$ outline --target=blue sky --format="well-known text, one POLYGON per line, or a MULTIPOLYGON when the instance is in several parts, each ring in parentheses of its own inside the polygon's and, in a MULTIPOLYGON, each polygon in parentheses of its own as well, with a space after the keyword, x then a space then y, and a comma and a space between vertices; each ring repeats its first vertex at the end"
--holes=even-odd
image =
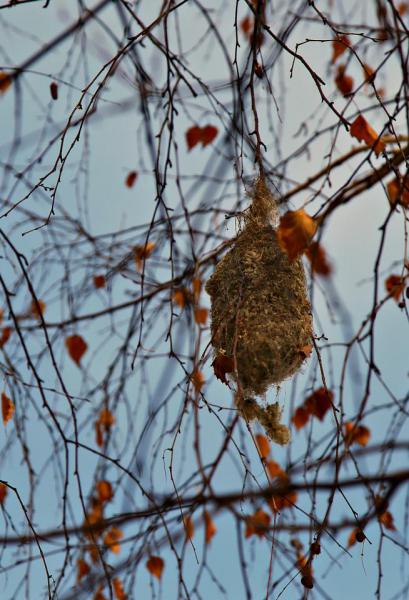
MULTIPOLYGON (((74 314, 83 314, 134 298, 141 290, 133 262, 111 278, 107 290, 95 291, 91 276, 117 264, 135 245, 143 244, 156 201, 152 169, 132 64, 128 56, 103 90, 96 113, 71 153, 64 170, 53 217, 47 228, 22 236, 31 227, 23 213, 13 212, 0 223, 11 239, 27 257, 37 294, 47 302, 46 321, 55 322, 74 314), (108 234, 95 255, 92 246, 80 251, 81 236, 72 224, 79 212, 90 235, 108 234), (135 186, 129 190, 124 184, 128 171, 139 171, 135 186), (69 260, 73 272, 67 285, 63 270, 69 260), (122 235, 120 230, 141 227, 122 235)), ((183 45, 190 67, 212 89, 212 101, 199 93, 194 99, 183 85, 175 126, 180 162, 170 168, 166 196, 167 206, 184 217, 174 173, 180 169, 182 188, 189 210, 217 208, 219 212, 211 222, 208 215, 193 218, 197 247, 209 253, 217 241, 235 235, 235 223, 223 214, 247 203, 243 184, 236 185, 236 169, 222 134, 231 110, 231 89, 220 84, 228 77, 227 63, 195 2, 181 8, 181 22, 172 22, 171 40, 175 50, 183 45), (212 146, 187 152, 184 133, 193 122, 218 125, 221 134, 212 146), (204 230, 218 235, 214 238, 201 235, 204 230)), ((17 170, 25 169, 67 120, 85 85, 115 51, 111 33, 122 38, 122 28, 112 7, 73 41, 66 42, 21 77, 20 145, 13 151, 17 90, 12 88, 0 99, 2 184, 0 195, 18 202, 48 169, 56 158, 57 144, 31 169, 25 182, 6 168, 10 161, 17 170), (59 81, 59 101, 50 100, 49 82, 59 81)), ((172 491, 168 450, 173 438, 171 427, 180 413, 187 381, 181 366, 167 357, 169 342, 163 339, 169 312, 150 314, 143 356, 159 355, 137 363, 131 373, 131 355, 123 363, 130 374, 124 390, 114 386, 117 426, 112 452, 121 456, 121 462, 134 472, 136 451, 145 487, 163 495, 172 491), (171 395, 165 407, 152 417, 151 429, 140 441, 147 414, 171 395)), ((343 343, 350 324, 355 332, 371 307, 373 288, 373 267, 380 241, 380 228, 389 210, 386 194, 378 185, 335 212, 324 228, 322 242, 335 269, 330 282, 318 281, 314 288, 315 330, 332 344, 343 343), (333 303, 340 298, 343 312, 333 303)), ((274 166, 302 144, 296 131, 308 116, 308 127, 324 128, 335 120, 321 102, 311 79, 298 64, 290 80, 291 59, 283 54, 273 72, 272 88, 279 112, 261 83, 262 127, 269 162, 274 166)), ((376 330, 376 362, 383 380, 373 379, 369 415, 365 418, 374 444, 389 439, 407 440, 407 428, 386 387, 403 402, 407 393, 407 318, 391 299, 379 314, 376 330)), ((82 443, 95 447, 93 422, 105 395, 98 387, 126 334, 132 311, 124 311, 113 319, 93 320, 80 331, 90 345, 81 370, 68 360, 61 333, 53 330, 52 344, 70 394, 76 396, 82 443)), ((314 563, 317 585, 309 598, 372 599, 377 585, 378 525, 375 521, 366 531, 369 541, 345 553, 324 535, 322 555, 314 563)), ((199 510, 192 516, 199 521, 193 547, 186 544, 184 570, 187 583, 192 586, 204 553, 226 592, 217 587, 209 571, 204 570, 200 598, 247 598, 239 561, 235 522, 228 510, 215 515, 218 532, 208 549, 203 544, 199 510)), ((18 65, 77 17, 78 4, 59 1, 44 9, 39 2, 1 11, 0 62, 3 69, 18 65)), ((40 531, 61 525, 61 478, 51 458, 52 448, 36 390, 26 398, 20 385, 14 389, 17 417, 23 420, 37 475, 35 526, 40 531)), ((124 581, 129 584, 136 569, 135 597, 177 598, 178 577, 174 555, 162 541, 161 530, 148 539, 148 552, 159 552, 167 564, 160 587, 145 571, 145 557, 124 571, 124 581)), ((115 482, 118 490, 108 514, 147 506, 134 482, 87 451, 80 450, 80 473, 86 495, 92 490, 94 470, 115 482)), ((357 143, 342 129, 336 139, 324 135, 311 144, 311 152, 291 161, 284 172, 289 182, 300 182, 324 166, 333 141, 337 157, 357 143)), ((290 407, 301 405, 307 390, 320 386, 316 358, 310 359, 296 379, 268 392, 267 401, 278 400, 284 407, 284 420, 290 421, 290 407)), ((11 422, 3 435, 1 478, 16 487, 26 503, 29 491, 27 470, 22 464, 15 429, 11 422)), ((268 598, 294 600, 302 595, 293 561, 280 549, 280 543, 288 547, 289 535, 281 533, 273 557, 273 580, 280 581, 268 598)), ((253 538, 244 543, 253 598, 266 598, 271 541, 253 538)), ((384 599, 392 599, 408 577, 402 549, 385 538, 382 549, 384 599)), ((391 217, 380 270, 385 276, 402 268, 406 232, 403 214, 398 212, 391 217)), ((308 436, 319 442, 334 426, 330 413, 323 422, 294 434, 290 448, 273 447, 273 458, 283 466, 303 460, 308 436)), ((175 450, 176 478, 179 486, 197 467, 192 447, 193 416, 188 410, 175 450)), ((211 462, 224 439, 216 409, 213 414, 200 410, 201 446, 205 462, 211 462)), ((304 45, 303 55, 328 81, 328 93, 342 107, 346 102, 335 91, 330 70, 331 47, 329 42, 304 45)), ((152 231, 157 248, 146 268, 147 278, 169 279, 169 240, 164 226, 152 231)), ((232 451, 221 464, 214 483, 218 492, 241 490, 244 479, 239 454, 232 451)), ((199 330, 180 310, 175 318, 174 335, 177 351, 184 355, 188 370, 199 330)), ((364 355, 357 349, 351 359, 362 378, 354 382, 348 375, 344 401, 345 418, 352 418, 363 392, 366 371, 364 355)), ((231 417, 232 395, 226 387, 213 379, 209 360, 202 366, 206 380, 205 394, 207 401, 223 408, 220 414, 227 423, 231 417)), ((60 389, 40 332, 28 338, 46 387, 60 389)), ((28 303, 27 291, 16 272, 14 259, 2 260, 2 270, 14 297, 16 311, 24 312, 28 303)), ((324 369, 337 400, 344 347, 322 350, 324 369)), ((244 423, 234 440, 246 453, 256 484, 266 485, 266 478, 244 423)), ((232 56, 234 45, 234 12, 229 2, 211 4, 232 56)), ((165 84, 163 57, 148 43, 140 50, 146 70, 159 88, 165 84)), ((402 542, 406 520, 406 490, 399 491, 391 506, 397 529, 390 537, 402 542)), ((3 572, 7 598, 25 598, 20 566, 3 572)), ((44 569, 36 557, 27 585, 33 598, 46 597, 44 569)), ((51 204, 44 188, 26 199, 23 206, 46 219, 51 204)), ((176 267, 181 268, 192 261, 189 238, 182 226, 176 238, 176 267)), ((155 93, 150 99, 153 132, 158 132, 166 110, 165 102, 155 93)), ((305 207, 313 215, 321 203, 307 190, 298 195, 288 208, 305 207)), ((20 505, 9 497, 6 508, 17 531, 27 532, 20 505)), ((127 539, 117 560, 125 559, 143 525, 135 522, 123 529, 127 539)), ((302 493, 294 510, 278 517, 288 524, 299 518, 300 510, 311 511, 311 498, 302 493)), ((81 508, 74 476, 69 489, 72 523, 81 524, 81 508)), ((362 155, 332 175, 333 190, 345 183, 362 155)), ((1 557, 1 567, 12 567, 28 550, 6 548, 1 557)), ((324 36, 320 27, 311 24, 307 32, 301 25, 289 42, 324 36)), ((159 3, 143 1, 136 6, 146 24, 157 14, 159 3)), ((347 499, 359 514, 367 509, 365 493, 350 490, 347 499)), ((339 493, 334 504, 334 520, 350 517, 350 509, 339 493)), ((382 469, 382 456, 360 461, 362 472, 375 473, 382 469)), ((33 380, 16 346, 11 355, 26 382, 33 380)), ((47 394, 57 414, 67 415, 64 398, 53 392, 47 394)), ((387 81, 391 94, 401 79, 391 65, 380 80, 387 81)), ((407 452, 394 454, 388 467, 392 470, 405 467, 407 452)), ((256 175, 248 146, 242 167, 247 178, 256 175)), ((47 557, 51 571, 57 578, 62 552, 47 557)), ((372 100, 360 96, 349 109, 351 114, 368 106, 372 100)), ((76 593, 72 577, 60 590, 61 599, 76 593)), ((315 516, 321 519, 326 508, 326 498, 319 494, 315 516)), ((6 359, 1 365, 5 386, 10 385, 6 359)), ((378 112, 370 123, 379 130, 384 124, 378 112)), ((62 549, 61 540, 46 546, 47 552, 62 549)), ((319 477, 329 480, 333 471, 323 466, 319 477)), ((202 332, 202 352, 209 342, 209 330, 202 332)), ((282 193, 289 188, 277 176, 274 180, 282 193)), ((343 531, 336 539, 345 546, 349 531, 343 531)), ((356 476, 350 465, 342 472, 345 477, 356 476)), ((73 431, 68 417, 61 417, 69 433, 73 431)), ((201 303, 208 308, 210 300, 203 291, 201 303)), ((64 336, 77 332, 75 327, 67 327, 64 336)), ((277 18, 283 18, 284 7, 277 7, 277 18)), ((370 157, 375 167, 384 159, 370 157)), ((347 17, 353 3, 343 5, 347 17)), ((2 528, 4 533, 8 519, 4 514, 2 528)), ((176 537, 182 525, 173 525, 176 537)), ((316 459, 325 442, 313 453, 316 459)), ((155 33, 163 40, 163 28, 155 33)), ((242 39, 242 57, 247 48, 242 39)), ((46 183, 56 183, 54 174, 46 183)), ((129 347, 135 350, 136 336, 129 347)))

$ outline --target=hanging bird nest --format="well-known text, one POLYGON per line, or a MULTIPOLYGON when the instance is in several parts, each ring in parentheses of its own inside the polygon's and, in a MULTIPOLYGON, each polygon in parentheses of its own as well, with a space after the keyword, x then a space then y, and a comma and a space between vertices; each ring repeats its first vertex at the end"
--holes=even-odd
MULTIPOLYGON (((302 349, 311 344, 312 332, 311 306, 308 299, 303 265, 300 259, 290 261, 287 255, 281 250, 277 240, 276 229, 278 214, 277 203, 261 178, 255 182, 252 203, 243 217, 243 226, 232 248, 218 264, 206 285, 206 289, 211 299, 211 323, 212 343, 217 355, 233 357, 239 392, 243 402, 255 395, 264 395, 270 385, 277 385, 294 374, 299 369, 305 358, 302 349)), ((244 417, 246 412, 244 406, 238 406, 244 417)), ((270 419, 277 429, 278 420, 270 419)), ((258 413, 249 418, 257 417, 261 421, 258 413)))

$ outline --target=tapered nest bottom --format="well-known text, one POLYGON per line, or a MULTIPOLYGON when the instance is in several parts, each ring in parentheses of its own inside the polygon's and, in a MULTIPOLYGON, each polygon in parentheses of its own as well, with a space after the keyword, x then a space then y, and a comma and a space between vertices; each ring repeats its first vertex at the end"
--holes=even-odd
POLYGON ((216 352, 235 357, 239 382, 246 397, 253 395, 264 395, 270 385, 277 385, 294 374, 301 366, 305 357, 302 349, 311 343, 313 329, 310 303, 308 299, 304 270, 300 259, 290 262, 279 246, 274 228, 248 223, 237 239, 233 247, 218 264, 206 285, 206 289, 211 298, 211 323, 212 343, 216 352))

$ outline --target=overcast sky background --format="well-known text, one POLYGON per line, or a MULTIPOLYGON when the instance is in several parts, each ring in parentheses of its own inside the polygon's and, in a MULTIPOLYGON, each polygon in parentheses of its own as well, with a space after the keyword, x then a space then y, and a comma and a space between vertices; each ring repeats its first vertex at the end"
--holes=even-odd
MULTIPOLYGON (((152 213, 153 187, 149 157, 141 153, 141 120, 130 62, 124 61, 103 95, 89 129, 87 164, 87 225, 94 235, 149 222, 152 213), (132 189, 125 188, 124 179, 130 170, 137 170, 140 176, 132 189)), ((62 45, 22 77, 21 143, 12 162, 22 168, 65 120, 78 98, 80 88, 114 52, 114 47, 103 27, 95 22, 86 27, 86 36, 62 45), (59 83, 60 98, 53 103, 49 95, 50 80, 56 80, 68 56, 76 87, 67 86, 66 73, 59 83), (87 47, 85 64, 81 48, 87 47)), ((335 268, 331 283, 322 283, 330 298, 340 297, 356 331, 372 302, 372 269, 380 239, 379 228, 388 213, 387 198, 379 185, 336 213, 326 227, 322 241, 335 268)), ((40 2, 0 11, 0 63, 3 69, 18 65, 76 18, 77 3, 52 0, 46 11, 40 2)), ((323 541, 323 555, 314 563, 317 582, 327 595, 314 591, 314 598, 371 600, 377 585, 377 543, 352 547, 349 557, 323 541)), ((302 120, 311 114, 324 125, 334 120, 321 103, 311 79, 297 65, 293 79, 289 80, 290 60, 282 56, 272 85, 281 115, 271 106, 271 118, 285 157, 301 143, 295 136, 302 120), (287 86, 285 97, 281 82, 287 86)), ((393 300, 382 309, 377 326, 377 365, 398 398, 405 398, 407 391, 407 323, 393 300)), ((216 518, 218 532, 209 548, 210 562, 226 589, 225 596, 205 573, 202 588, 202 598, 245 598, 238 561, 236 535, 232 518, 225 514, 216 518)), ((186 191, 191 193, 191 207, 201 203, 230 211, 235 200, 234 189, 215 184, 196 184, 213 152, 223 152, 221 137, 207 149, 183 153, 183 174, 195 177, 182 183, 186 191)), ((152 398, 137 396, 142 374, 136 370, 129 383, 135 387, 135 402, 139 402, 141 423, 134 424, 139 433, 149 401, 160 401, 183 375, 173 367, 162 381, 167 358, 154 362, 148 376, 151 382, 152 398)), ((174 558, 164 547, 160 552, 167 564, 161 585, 152 584, 142 561, 137 568, 135 598, 149 598, 158 592, 164 600, 175 597, 177 574, 174 558)), ((214 86, 226 78, 226 67, 210 36, 190 57, 192 70, 214 86)), ((78 165, 83 159, 84 141, 77 146, 67 166, 57 199, 56 215, 61 204, 72 216, 77 211, 78 189, 86 184, 79 177, 78 165)), ((407 563, 401 565, 401 549, 386 540, 383 553, 384 598, 390 600, 407 579, 407 563)), ((248 544, 254 557, 250 567, 252 591, 257 600, 265 597, 270 551, 268 541, 253 538, 248 544)), ((3 461, 1 477, 17 487, 24 499, 27 489, 26 471, 12 453, 14 432, 12 422, 3 434, 3 461)), ((104 354, 111 352, 109 334, 99 334, 99 327, 92 324, 85 335, 92 350, 83 363, 97 381, 104 373, 104 354)), ((7 164, 14 133, 15 90, 11 89, 0 100, 0 161, 7 164)), ((35 521, 38 531, 55 525, 60 515, 50 471, 44 480, 35 521)), ((27 226, 12 215, 1 220, 0 224, 30 261, 43 242, 40 232, 21 237, 27 226)), ((319 318, 316 334, 324 333, 331 342, 342 341, 349 323, 332 322, 324 297, 315 287, 314 309, 319 318)), ((323 166, 328 147, 318 138, 307 161, 305 156, 292 164, 287 176, 299 183, 323 166)), ((329 71, 331 44, 304 45, 303 56, 322 74, 339 106, 346 102, 336 94, 329 71)), ((393 215, 384 253, 382 266, 385 271, 404 255, 402 214, 393 215)), ((181 8, 184 44, 195 46, 203 26, 193 2, 181 8)), ((302 458, 308 431, 294 432, 290 449, 274 448, 274 459, 282 464, 302 458)), ((57 320, 64 311, 49 286, 59 275, 50 256, 49 281, 36 282, 47 294, 47 319, 57 320)), ((220 28, 231 48, 234 44, 234 3, 210 2, 219 12, 220 28)), ((221 436, 212 416, 202 414, 202 439, 208 439, 209 461, 220 444, 221 436)), ((39 466, 46 460, 50 447, 42 445, 43 429, 37 418, 30 422, 34 458, 39 466)), ((227 463, 215 479, 219 490, 238 490, 243 482, 232 464, 227 463)), ((5 598, 24 598, 17 568, 4 573, 5 598)), ((405 519, 403 490, 395 497, 391 508, 398 531, 391 535, 400 541, 405 519)), ((63 373, 71 394, 82 394, 81 372, 66 360, 63 373)), ((206 387, 206 396, 225 406, 231 406, 231 394, 220 382, 214 381, 206 387)), ((189 99, 190 113, 219 126, 204 98, 189 99)), ((376 411, 364 422, 371 428, 373 443, 381 442, 385 434, 385 420, 376 411)), ((116 301, 123 301, 138 290, 131 280, 122 278, 112 283, 116 301)), ((261 122, 270 162, 275 165, 280 157, 267 118, 261 122)), ((300 597, 300 589, 288 584, 295 570, 270 597, 291 600, 300 597)), ((363 388, 362 380, 348 385, 345 410, 352 414, 363 388)), ((100 20, 121 38, 123 31, 113 8, 103 10, 100 20)), ((91 289, 82 311, 97 310, 107 304, 106 296, 91 289)), ((292 48, 307 37, 322 36, 322 29, 299 27, 289 40, 292 48)), ((185 147, 184 133, 191 124, 188 113, 181 110, 175 127, 179 145, 185 147)), ((145 66, 158 80, 163 64, 156 53, 146 50, 145 66)), ((297 395, 315 369, 314 359, 306 365, 296 383, 295 406, 304 399, 297 395)), ((38 597, 44 597, 44 572, 38 560, 33 563, 32 586, 38 586, 38 597)), ((284 384, 278 394, 287 422, 290 416, 291 383, 284 384)), ((191 547, 186 548, 185 573, 188 581, 193 581, 198 567, 191 547)), ((157 486, 169 491, 173 489, 160 459, 154 474, 157 486)), ((138 7, 146 24, 157 12, 159 3, 143 0, 138 7)), ((337 380, 343 350, 333 351, 333 364, 325 363, 332 382, 337 380)), ((345 130, 339 134, 336 150, 340 155, 356 144, 345 130)), ((159 432, 154 427, 139 461, 148 463, 159 432)), ((371 402, 375 406, 389 400, 381 384, 373 383, 371 402)), ((13 565, 25 550, 5 551, 0 558, 2 568, 13 565)), ((47 214, 48 204, 37 194, 26 202, 37 212, 47 214)), ((0 194, 7 198, 15 181, 4 168, 0 194)), ((33 182, 56 157, 54 151, 30 173, 33 182)), ((367 508, 361 493, 350 492, 347 497, 357 510, 367 508)), ((14 517, 16 526, 23 528, 24 518, 9 498, 7 508, 14 517)), ((334 188, 348 177, 351 167, 345 167, 333 175, 334 188)), ((49 387, 55 386, 55 377, 44 362, 42 376, 49 387)), ((95 462, 85 452, 81 455, 83 477, 95 462)), ((234 165, 226 158, 223 177, 235 181, 234 165)), ((321 435, 331 427, 332 415, 327 415, 325 423, 313 423, 321 435)), ((198 530, 194 545, 199 559, 203 552, 202 531, 198 530)), ((388 91, 400 81, 391 67, 387 73, 388 91)), ((222 216, 220 231, 234 236, 235 228, 231 219, 224 226, 222 216)), ((407 455, 397 454, 391 469, 407 465, 407 455)), ((370 18, 373 2, 362 2, 362 19, 370 18)), ((349 515, 347 506, 338 501, 335 516, 349 515)), ((300 206, 311 197, 307 190, 289 208, 300 206)), ((111 515, 122 508, 124 499, 118 496, 111 508, 111 515)), ((196 463, 188 452, 183 469, 187 473, 196 463)), ((167 200, 177 206, 179 201, 171 184, 167 200)), ((13 192, 16 201, 25 194, 22 183, 13 192)), ((310 502, 306 494, 298 504, 309 512, 310 502)), ((117 424, 126 423, 126 413, 119 408, 117 424)), ((369 539, 378 532, 376 522, 367 529, 369 539)), ((252 466, 258 477, 263 478, 254 454, 252 466)), ((59 555, 49 558, 49 565, 59 568, 59 555)), ((245 175, 254 176, 250 159, 245 165, 245 175)), ((369 461, 361 465, 373 473, 377 464, 369 461)), ((87 443, 93 443, 92 427, 84 435, 87 443)), ((346 1, 342 5, 346 15, 355 3, 346 1)), ((135 494, 135 505, 141 508, 145 501, 135 494)), ((207 380, 211 377, 210 361, 204 369, 207 380)), ((357 369, 363 366, 362 357, 355 355, 357 369)), ((134 446, 123 455, 131 462, 134 446)), ((193 341, 179 342, 187 352, 193 341)), ((277 23, 285 9, 277 6, 277 23)), ((384 123, 375 120, 370 123, 379 129, 384 123)), ((276 390, 270 390, 268 399, 275 400, 276 390)), ((345 545, 348 531, 338 536, 345 545)), ((127 544, 123 545, 120 558, 126 556, 127 544)), ((149 485, 149 473, 145 467, 144 480, 149 485)), ((24 310, 23 294, 16 299, 24 310)), ((407 439, 407 426, 398 439, 407 439)), ((355 103, 350 113, 363 107, 355 103)), ((307 209, 313 214, 318 202, 307 209)), ((374 165, 381 164, 381 159, 373 158, 374 165)))

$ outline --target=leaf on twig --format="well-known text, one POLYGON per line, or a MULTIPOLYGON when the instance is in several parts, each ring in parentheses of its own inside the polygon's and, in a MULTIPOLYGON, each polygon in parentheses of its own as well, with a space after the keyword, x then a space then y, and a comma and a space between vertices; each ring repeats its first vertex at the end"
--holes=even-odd
POLYGON ((183 520, 185 531, 185 537, 186 541, 192 540, 194 535, 194 525, 192 517, 189 515, 185 517, 184 516, 183 520))
POLYGON ((349 38, 345 34, 334 39, 332 43, 332 57, 331 61, 333 65, 341 55, 349 48, 351 44, 349 38))
POLYGON ((104 275, 94 275, 93 278, 94 287, 97 289, 100 289, 105 287, 106 285, 106 280, 104 275))
POLYGON ((353 89, 354 85, 354 81, 352 77, 346 74, 346 69, 345 65, 339 65, 337 71, 335 79, 335 83, 340 92, 345 96, 351 93, 353 89))
POLYGON ((90 568, 89 564, 83 559, 81 558, 77 560, 77 583, 81 582, 81 580, 90 572, 90 568))
POLYGON ((69 355, 74 362, 80 367, 80 362, 83 356, 87 350, 88 346, 84 339, 78 334, 73 335, 66 338, 65 343, 69 355))
POLYGON ((34 298, 31 304, 29 312, 32 317, 36 318, 40 318, 44 313, 46 308, 46 304, 43 300, 39 299, 35 302, 34 298))
POLYGON ((217 378, 224 383, 228 385, 228 382, 226 378, 226 374, 234 372, 234 361, 233 357, 229 357, 223 354, 219 354, 214 360, 212 364, 216 378, 217 378))
POLYGON ((277 231, 277 239, 281 249, 286 252, 291 262, 306 250, 317 230, 317 222, 312 218, 302 209, 295 211, 289 211, 281 217, 279 227, 277 231))
POLYGON ((115 577, 112 581, 112 583, 116 600, 127 600, 127 594, 125 593, 121 579, 117 577, 115 577))
POLYGON ((0 94, 3 94, 9 89, 12 84, 12 80, 10 76, 6 73, 4 71, 0 71, 0 94))
POLYGON ((185 135, 186 139, 187 146, 189 151, 194 148, 197 144, 201 143, 203 148, 208 145, 216 138, 218 134, 218 129, 214 126, 208 125, 203 127, 193 126, 187 130, 185 135))
POLYGON ((163 572, 165 564, 163 559, 161 557, 157 556, 150 556, 146 564, 146 566, 149 572, 155 577, 159 580, 161 579, 163 572))
POLYGON ((323 420, 327 412, 332 406, 333 400, 334 395, 332 391, 326 390, 323 386, 314 391, 310 396, 305 399, 304 405, 308 412, 312 415, 316 417, 321 421, 323 420))
POLYGON ((345 444, 348 446, 356 442, 358 445, 365 446, 367 445, 371 436, 370 429, 365 426, 361 425, 355 425, 351 422, 347 422, 345 425, 345 444))
POLYGON ((399 275, 391 274, 385 281, 385 288, 388 294, 390 294, 393 299, 398 303, 399 303, 402 297, 405 287, 405 283, 403 278, 399 275))
POLYGON ((306 249, 305 254, 311 264, 311 268, 312 272, 327 278, 332 272, 332 267, 327 258, 325 250, 319 242, 312 242, 308 248, 306 249))
POLYGON ((369 147, 373 147, 374 151, 377 156, 385 150, 385 144, 381 138, 378 140, 379 136, 362 115, 357 115, 359 116, 355 119, 350 128, 350 135, 355 138, 359 141, 364 141, 369 147))
POLYGON ((155 242, 147 242, 144 246, 135 246, 134 251, 134 255, 138 271, 141 271, 145 260, 150 257, 156 246, 155 242))
POLYGON ((127 188, 132 188, 134 185, 138 177, 138 173, 136 171, 132 171, 128 173, 125 180, 125 184, 127 188))
POLYGON ((96 483, 96 490, 98 495, 98 499, 101 504, 103 504, 107 502, 113 498, 114 494, 112 485, 109 481, 105 480, 101 480, 96 483))
POLYGON ((261 434, 257 434, 255 435, 255 439, 259 452, 260 456, 262 459, 266 459, 269 455, 271 450, 269 441, 267 437, 265 435, 261 434))
POLYGON ((301 429, 309 422, 310 416, 311 416, 309 411, 303 406, 299 406, 296 410, 292 419, 293 424, 294 424, 297 430, 301 429))
POLYGON ((8 490, 7 486, 3 483, 1 481, 0 486, 0 504, 1 506, 4 502, 7 496, 8 490))
POLYGON ((9 339, 12 331, 11 327, 7 326, 4 326, 1 332, 0 339, 0 349, 3 348, 9 339))
POLYGON ((248 538, 252 536, 252 535, 256 535, 261 538, 265 536, 266 531, 269 529, 271 518, 267 513, 260 509, 253 514, 253 515, 248 517, 246 527, 245 533, 245 537, 248 538))
POLYGON ((205 524, 205 544, 209 544, 216 533, 217 529, 212 518, 210 514, 207 510, 204 510, 203 516, 205 524))
POLYGON ((206 325, 207 320, 208 316, 208 309, 200 307, 198 307, 194 309, 194 317, 196 324, 201 325, 206 325))
POLYGON ((117 554, 120 552, 121 547, 119 542, 123 537, 123 533, 120 529, 116 527, 111 527, 105 535, 103 539, 104 543, 109 549, 112 553, 117 554))
POLYGON ((1 396, 2 404, 2 416, 4 425, 6 426, 13 416, 15 409, 14 403, 12 401, 6 394, 5 392, 2 392, 1 396))
POLYGON ((200 371, 196 370, 192 375, 191 377, 196 393, 200 393, 204 385, 205 381, 204 374, 200 371))

